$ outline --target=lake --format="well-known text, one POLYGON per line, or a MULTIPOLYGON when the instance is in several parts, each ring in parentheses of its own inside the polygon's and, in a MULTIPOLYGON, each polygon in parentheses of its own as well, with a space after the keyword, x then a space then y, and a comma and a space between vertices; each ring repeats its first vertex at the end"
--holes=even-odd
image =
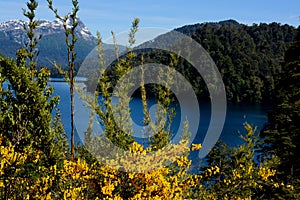
MULTIPOLYGON (((242 142, 241 138, 239 137, 240 133, 244 133, 244 129, 243 124, 247 122, 252 125, 257 126, 260 130, 267 121, 267 111, 272 107, 268 106, 259 104, 253 104, 233 103, 227 102, 227 108, 225 124, 222 131, 221 135, 219 139, 223 141, 227 144, 232 147, 237 146, 242 142)), ((70 100, 69 87, 68 83, 62 82, 49 82, 49 85, 53 86, 55 90, 55 95, 60 95, 60 103, 58 107, 62 115, 62 121, 65 127, 68 136, 71 130, 70 125, 70 100)), ((193 143, 202 143, 209 125, 210 121, 210 110, 211 108, 209 102, 199 102, 200 112, 200 120, 199 124, 194 124, 194 126, 198 126, 198 130, 195 138, 193 143)), ((142 125, 141 122, 143 118, 143 109, 142 105, 141 100, 137 98, 133 98, 130 103, 130 107, 132 111, 131 116, 133 122, 139 125, 142 125)), ((180 122, 180 109, 175 106, 177 114, 173 122, 172 130, 178 131, 178 125, 180 122)), ((88 123, 88 117, 83 118, 83 116, 79 123, 88 123)), ((192 113, 195 112, 194 107, 188 107, 187 110, 192 113)), ((149 100, 149 106, 155 104, 155 100, 149 100)), ((142 141, 145 139, 138 139, 138 141, 142 141)), ((77 123, 75 128, 79 128, 77 123)), ((78 114, 75 109, 75 115, 78 114)))

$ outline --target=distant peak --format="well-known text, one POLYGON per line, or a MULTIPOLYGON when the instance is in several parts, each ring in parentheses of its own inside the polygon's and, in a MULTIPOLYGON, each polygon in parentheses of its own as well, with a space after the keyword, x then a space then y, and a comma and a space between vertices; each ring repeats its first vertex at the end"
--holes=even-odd
MULTIPOLYGON (((27 26, 28 22, 27 21, 19 20, 11 20, 4 22, 0 23, 0 31, 3 32, 8 33, 14 37, 18 42, 20 37, 21 38, 24 33, 24 25, 27 26)), ((38 20, 39 24, 35 31, 36 31, 36 34, 45 35, 57 34, 62 33, 64 32, 63 23, 61 20, 56 20, 52 21, 46 20, 42 19, 44 20, 38 20)), ((75 28, 75 33, 77 36, 86 40, 92 40, 95 38, 94 37, 82 21, 78 18, 77 17, 78 25, 76 29, 75 28)), ((69 19, 67 22, 69 27, 71 26, 71 22, 69 19)))
POLYGON ((240 26, 241 24, 235 20, 231 19, 227 20, 221 21, 218 23, 224 26, 240 26))

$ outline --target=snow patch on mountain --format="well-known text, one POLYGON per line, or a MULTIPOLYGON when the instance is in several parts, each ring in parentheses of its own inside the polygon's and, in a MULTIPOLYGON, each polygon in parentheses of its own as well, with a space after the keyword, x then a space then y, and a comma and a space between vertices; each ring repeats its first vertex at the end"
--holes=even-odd
MULTIPOLYGON (((28 22, 26 22, 22 20, 11 20, 9 21, 0 23, 0 32, 4 33, 4 35, 10 38, 16 42, 22 44, 27 37, 26 32, 24 31, 24 27, 28 27, 28 22)), ((36 28, 35 33, 38 37, 40 35, 44 36, 54 34, 59 34, 64 33, 63 22, 58 20, 51 21, 45 20, 40 20, 39 22, 39 26, 36 28)), ((95 38, 88 29, 79 18, 78 21, 78 25, 76 29, 75 28, 75 33, 78 38, 81 38, 87 40, 94 40, 95 38)), ((67 25, 68 29, 70 26, 70 20, 68 20, 67 25)))

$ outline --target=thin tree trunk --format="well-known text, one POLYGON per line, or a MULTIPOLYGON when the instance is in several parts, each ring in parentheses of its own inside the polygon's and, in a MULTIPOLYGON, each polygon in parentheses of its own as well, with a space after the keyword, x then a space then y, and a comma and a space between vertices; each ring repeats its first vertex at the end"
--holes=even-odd
POLYGON ((70 91, 71 107, 71 156, 72 160, 74 160, 75 144, 75 139, 74 137, 75 133, 74 114, 74 73, 73 64, 71 65, 70 78, 70 91))

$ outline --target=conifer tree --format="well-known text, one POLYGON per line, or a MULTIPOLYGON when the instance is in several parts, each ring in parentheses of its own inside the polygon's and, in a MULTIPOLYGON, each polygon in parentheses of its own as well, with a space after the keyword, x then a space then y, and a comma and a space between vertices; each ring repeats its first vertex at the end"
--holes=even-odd
POLYGON ((295 42, 293 44, 288 50, 285 55, 285 61, 283 65, 283 72, 276 87, 277 96, 276 105, 272 111, 268 115, 269 124, 263 134, 266 138, 266 142, 271 144, 270 146, 266 146, 265 150, 280 157, 281 161, 280 170, 286 175, 299 178, 300 176, 300 159, 299 155, 300 149, 300 123, 299 125, 300 117, 300 72, 300 26, 298 29, 298 35, 295 42))

